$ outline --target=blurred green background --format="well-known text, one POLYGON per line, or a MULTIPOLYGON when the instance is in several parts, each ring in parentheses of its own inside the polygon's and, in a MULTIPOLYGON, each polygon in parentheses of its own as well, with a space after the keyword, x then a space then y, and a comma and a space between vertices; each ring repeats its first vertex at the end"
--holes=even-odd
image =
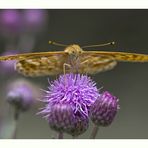
MULTIPOLYGON (((0 53, 2 54, 7 50, 16 50, 21 53, 28 52, 54 51, 59 50, 65 50, 61 47, 57 47, 52 45, 48 45, 48 40, 55 41, 66 44, 71 44, 75 43, 81 45, 87 45, 104 43, 112 41, 116 42, 115 46, 109 46, 98 48, 91 48, 87 50, 101 50, 143 53, 148 54, 148 10, 121 10, 106 9, 90 10, 81 10, 77 9, 73 10, 56 9, 48 10, 38 10, 37 18, 35 19, 28 13, 27 10, 12 10, 17 11, 17 15, 16 21, 8 22, 3 18, 0 19, 0 53), (30 17, 28 21, 26 17, 30 17)), ((94 75, 91 77, 96 81, 98 88, 102 86, 104 90, 107 90, 119 98, 120 102, 120 109, 113 123, 108 127, 100 128, 97 138, 148 138, 148 115, 147 117, 148 109, 148 63, 119 63, 115 69, 107 72, 94 75)), ((56 132, 50 130, 47 121, 40 116, 35 114, 39 111, 39 108, 44 106, 39 101, 27 112, 22 114, 19 120, 17 138, 33 139, 37 138, 44 139, 48 139, 56 136, 56 132)), ((33 78, 25 77, 15 72, 11 73, 1 67, 0 74, 0 126, 5 125, 5 130, 9 133, 11 130, 9 126, 8 121, 11 123, 12 114, 13 110, 8 105, 5 100, 7 92, 6 88, 14 79, 23 78, 35 84, 37 88, 36 91, 40 93, 41 89, 47 89, 48 83, 47 79, 51 80, 57 77, 43 77, 33 78)), ((92 124, 89 125, 89 130, 78 138, 88 138, 92 129, 92 124)), ((4 10, 0 9, 0 15, 4 14, 4 10)), ((72 138, 68 135, 65 135, 65 138, 72 138)), ((38 96, 41 100, 42 96, 38 96)))

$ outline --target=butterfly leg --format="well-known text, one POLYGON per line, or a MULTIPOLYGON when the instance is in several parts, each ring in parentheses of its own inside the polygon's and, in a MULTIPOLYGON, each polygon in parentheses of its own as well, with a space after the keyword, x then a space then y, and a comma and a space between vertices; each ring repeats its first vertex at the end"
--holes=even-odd
POLYGON ((89 62, 89 60, 86 60, 82 62, 79 64, 84 64, 89 62))
POLYGON ((64 76, 66 73, 66 67, 71 68, 71 65, 66 63, 64 63, 63 66, 63 70, 64 76))
MULTIPOLYGON (((80 63, 80 65, 84 65, 88 66, 89 60, 88 59, 80 63)), ((84 73, 87 74, 87 71, 84 73)))
POLYGON ((66 77, 65 77, 66 71, 66 67, 71 68, 71 65, 66 63, 64 63, 63 66, 63 71, 64 75, 65 79, 64 77, 65 81, 64 79, 65 83, 66 86, 66 77))

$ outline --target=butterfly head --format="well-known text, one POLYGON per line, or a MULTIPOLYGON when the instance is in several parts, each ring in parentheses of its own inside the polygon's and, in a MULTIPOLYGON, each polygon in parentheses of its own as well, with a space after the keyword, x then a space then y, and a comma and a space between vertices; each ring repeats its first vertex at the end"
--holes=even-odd
POLYGON ((68 45, 70 46, 66 47, 65 52, 69 54, 70 57, 77 59, 83 52, 82 48, 78 45, 74 44, 72 45, 68 45))

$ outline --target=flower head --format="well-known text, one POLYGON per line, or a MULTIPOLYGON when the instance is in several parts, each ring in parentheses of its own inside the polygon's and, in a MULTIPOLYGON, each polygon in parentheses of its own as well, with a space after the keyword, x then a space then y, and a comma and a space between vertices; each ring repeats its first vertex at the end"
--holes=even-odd
POLYGON ((62 75, 56 80, 52 82, 48 88, 48 89, 45 101, 47 104, 45 108, 42 112, 43 113, 45 112, 48 117, 48 112, 52 111, 51 110, 51 106, 59 103, 62 104, 68 104, 72 107, 74 114, 80 114, 83 116, 88 116, 89 111, 89 107, 93 104, 100 95, 96 86, 96 83, 92 81, 89 77, 85 75, 75 74, 65 74, 67 75, 62 75))
POLYGON ((110 125, 115 117, 116 114, 118 109, 119 109, 118 99, 114 96, 112 96, 109 92, 105 91, 106 92, 103 92, 101 96, 97 99, 91 107, 90 109, 90 113, 91 119, 93 122, 95 124, 99 126, 106 126, 110 125))
POLYGON ((70 105, 66 104, 56 104, 52 106, 51 105, 51 110, 52 110, 49 114, 48 118, 48 122, 51 128, 58 131, 64 131, 72 127, 69 127, 72 125, 74 121, 74 117, 72 109, 70 105))
POLYGON ((2 10, 0 14, 1 24, 0 22, 1 27, 0 27, 2 32, 5 34, 7 34, 9 36, 11 35, 19 32, 21 28, 22 22, 20 12, 17 10, 12 10, 8 9, 10 10, 2 10))
POLYGON ((57 131, 65 132, 73 136, 77 136, 83 133, 87 130, 89 121, 88 118, 84 118, 80 116, 76 115, 74 115, 73 111, 70 105, 68 104, 56 104, 52 106, 51 109, 52 110, 49 114, 48 118, 48 122, 51 128, 57 131))
POLYGON ((24 24, 27 30, 33 32, 37 32, 44 29, 45 25, 47 22, 47 20, 48 14, 46 10, 34 9, 27 9, 29 10, 24 10, 23 13, 24 24))
POLYGON ((14 82, 9 86, 7 94, 7 100, 10 104, 15 105, 13 106, 19 109, 19 110, 24 111, 28 110, 30 108, 34 101, 34 94, 32 86, 29 82, 22 80, 18 80, 14 82))
POLYGON ((89 77, 85 75, 75 74, 65 74, 67 75, 62 75, 56 80, 52 82, 48 88, 47 94, 44 101, 45 101, 46 105, 44 109, 39 113, 44 114, 46 118, 51 126, 55 128, 55 129, 62 130, 74 136, 81 134, 88 128, 89 113, 90 107, 96 100, 100 95, 95 82, 92 81, 89 77))

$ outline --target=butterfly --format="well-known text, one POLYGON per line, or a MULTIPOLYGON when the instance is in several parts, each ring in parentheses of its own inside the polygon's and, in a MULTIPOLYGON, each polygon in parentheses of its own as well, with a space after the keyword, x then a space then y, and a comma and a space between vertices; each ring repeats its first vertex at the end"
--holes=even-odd
MULTIPOLYGON (((15 67, 16 70, 20 73, 26 76, 30 76, 33 77, 37 76, 54 75, 65 73, 74 72, 72 73, 91 74, 95 74, 101 72, 102 72, 113 69, 117 64, 117 62, 148 62, 148 55, 144 54, 131 53, 121 52, 98 51, 86 51, 82 49, 85 47, 94 47, 107 45, 112 44, 115 42, 111 42, 111 43, 96 45, 80 47, 78 44, 67 45, 64 51, 43 52, 29 53, 6 56, 2 56, 0 57, 0 61, 12 60, 16 60, 15 67)), ((51 44, 62 46, 66 46, 65 45, 53 42, 49 42, 51 44)))

